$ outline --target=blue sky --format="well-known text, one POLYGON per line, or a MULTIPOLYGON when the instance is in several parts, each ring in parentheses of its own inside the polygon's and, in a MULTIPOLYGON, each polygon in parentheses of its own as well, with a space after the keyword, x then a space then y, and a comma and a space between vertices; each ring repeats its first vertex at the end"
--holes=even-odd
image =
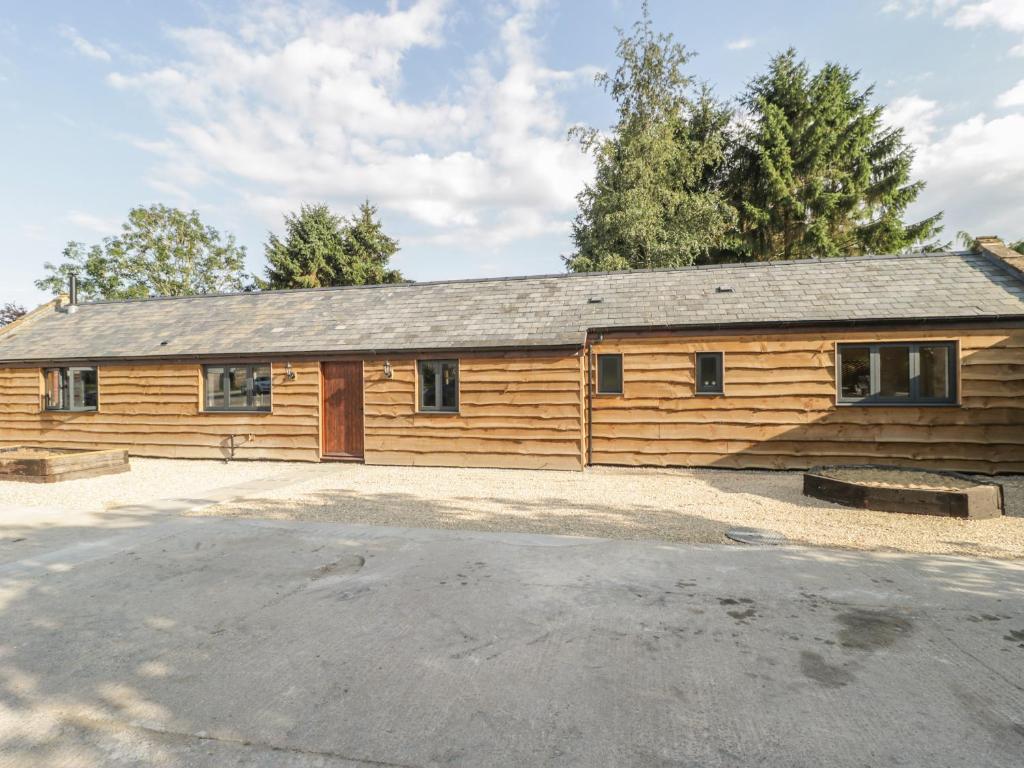
MULTIPOLYGON (((386 228, 403 244, 395 264, 414 280, 561 271, 578 189, 590 175, 590 161, 564 138, 573 123, 607 126, 614 120, 610 99, 592 84, 594 72, 614 67, 615 26, 629 26, 640 11, 635 0, 403 0, 399 2, 144 2, 140 0, 28 3, 0 0, 0 302, 15 300, 32 307, 46 298, 31 285, 69 239, 92 243, 116 232, 131 206, 159 202, 200 210, 207 222, 234 235, 248 248, 250 270, 261 270, 267 230, 280 228, 281 215, 304 201, 324 201, 347 213, 366 197, 378 205, 386 228)), ((730 98, 778 52, 792 45, 815 67, 831 59, 857 69, 919 149, 915 173, 930 185, 912 214, 946 213, 947 238, 960 230, 1024 237, 1024 0, 908 0, 709 2, 698 0, 651 0, 653 21, 698 53, 691 70, 730 98)))

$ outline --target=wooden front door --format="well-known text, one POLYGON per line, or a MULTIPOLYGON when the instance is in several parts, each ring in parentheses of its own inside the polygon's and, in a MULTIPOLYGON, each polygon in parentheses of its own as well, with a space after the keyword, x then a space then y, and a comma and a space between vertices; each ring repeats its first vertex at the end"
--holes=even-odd
POLYGON ((327 458, 362 459, 364 454, 363 417, 363 382, 362 361, 349 362, 322 362, 323 430, 323 456, 327 458))

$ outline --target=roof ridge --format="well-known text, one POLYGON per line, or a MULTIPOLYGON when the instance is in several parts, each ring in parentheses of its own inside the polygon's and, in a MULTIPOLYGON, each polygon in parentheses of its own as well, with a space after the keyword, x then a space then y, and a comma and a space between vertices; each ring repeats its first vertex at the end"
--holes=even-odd
POLYGON ((284 289, 260 291, 214 292, 181 296, 156 296, 125 299, 109 299, 81 302, 82 306, 141 303, 145 302, 234 297, 287 295, 291 294, 396 288, 406 289, 431 286, 555 279, 576 279, 633 274, 650 274, 733 269, 748 269, 797 266, 810 264, 836 263, 958 256, 979 256, 975 251, 942 251, 938 252, 911 252, 895 254, 878 254, 850 256, 824 257, 820 256, 800 259, 786 259, 694 265, 685 266, 589 272, 573 272, 510 276, 461 278, 393 283, 284 289))

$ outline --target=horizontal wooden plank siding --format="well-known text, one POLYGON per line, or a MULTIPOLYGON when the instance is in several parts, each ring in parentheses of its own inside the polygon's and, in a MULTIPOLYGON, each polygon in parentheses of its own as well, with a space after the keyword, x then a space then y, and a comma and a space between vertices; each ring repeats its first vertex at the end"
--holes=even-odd
POLYGON ((197 364, 98 365, 100 410, 93 412, 47 412, 42 409, 41 373, 39 368, 0 368, 0 447, 19 444, 69 448, 125 448, 134 456, 181 458, 227 458, 231 434, 253 437, 235 450, 235 458, 317 461, 319 457, 319 364, 315 362, 294 363, 295 380, 288 380, 283 363, 272 363, 272 413, 205 413, 201 411, 202 367, 197 364))
POLYGON ((580 354, 569 352, 531 354, 522 352, 511 354, 479 354, 459 356, 459 413, 418 413, 416 406, 416 358, 387 358, 392 367, 392 378, 384 376, 384 357, 367 359, 364 364, 365 462, 383 464, 580 470, 583 465, 583 360, 580 354))
POLYGON ((623 354, 624 395, 593 397, 593 464, 763 468, 802 468, 821 463, 881 463, 987 472, 1024 472, 1024 331, 933 330, 784 333, 769 335, 608 334, 592 351, 623 354), (959 341, 961 362, 960 405, 949 407, 872 407, 836 405, 835 344, 856 341, 914 341, 930 339, 959 341), (724 352, 725 394, 721 396, 694 395, 695 352, 724 352))

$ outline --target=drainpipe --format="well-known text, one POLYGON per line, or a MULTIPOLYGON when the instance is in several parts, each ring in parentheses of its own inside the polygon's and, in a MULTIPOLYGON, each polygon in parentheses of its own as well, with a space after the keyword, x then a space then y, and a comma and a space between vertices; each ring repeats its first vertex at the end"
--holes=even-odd
POLYGON ((593 349, 588 336, 585 352, 587 368, 586 375, 587 399, 587 416, 586 420, 587 442, 587 452, 586 463, 588 466, 592 465, 593 443, 593 431, 592 427, 593 419, 593 388, 592 384, 593 358, 593 349))

